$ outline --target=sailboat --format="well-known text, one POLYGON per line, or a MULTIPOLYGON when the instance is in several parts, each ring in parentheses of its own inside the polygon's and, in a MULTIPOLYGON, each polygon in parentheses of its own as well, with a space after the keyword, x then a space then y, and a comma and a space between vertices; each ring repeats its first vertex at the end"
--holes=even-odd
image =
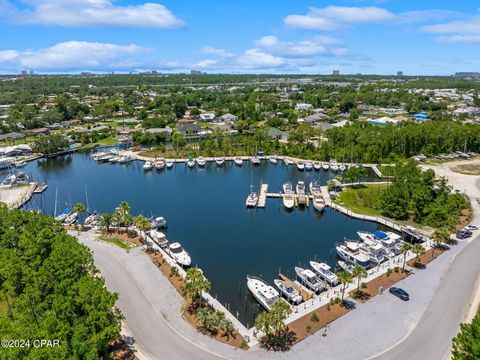
POLYGON ((150 170, 154 167, 154 163, 150 161, 146 161, 143 166, 144 171, 146 171, 150 170))

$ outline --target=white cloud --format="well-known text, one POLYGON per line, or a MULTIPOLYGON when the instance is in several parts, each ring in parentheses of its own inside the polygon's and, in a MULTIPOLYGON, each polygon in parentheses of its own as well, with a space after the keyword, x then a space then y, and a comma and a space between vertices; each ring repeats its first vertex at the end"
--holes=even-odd
POLYGON ((237 61, 237 65, 242 68, 253 69, 268 69, 277 68, 285 65, 285 61, 283 58, 270 54, 259 49, 252 48, 245 51, 243 55, 241 55, 237 61))
POLYGON ((466 19, 431 25, 422 27, 422 30, 429 33, 443 34, 437 37, 437 41, 444 43, 451 43, 455 42, 464 43, 480 43, 480 14, 466 19))
POLYGON ((299 28, 330 31, 340 28, 348 24, 378 22, 382 22, 395 19, 395 15, 389 11, 385 9, 377 7, 351 7, 330 6, 323 8, 316 8, 312 7, 306 15, 289 15, 284 18, 284 23, 289 26, 299 28))
POLYGON ((15 7, 11 4, 1 5, 0 9, 3 13, 2 17, 10 22, 17 23, 57 25, 69 27, 100 26, 131 27, 160 28, 177 28, 183 26, 184 22, 178 18, 167 8, 163 5, 156 3, 145 3, 137 5, 116 6, 112 1, 108 0, 27 0, 28 7, 22 8, 15 7))
POLYGON ((206 46, 201 49, 202 54, 211 55, 218 57, 224 58, 233 56, 233 54, 223 49, 220 49, 208 46, 206 46))
POLYGON ((439 36, 436 40, 442 43, 480 43, 480 34, 476 34, 478 35, 461 35, 439 36))
POLYGON ((13 62, 23 68, 48 71, 91 70, 100 70, 125 68, 129 68, 138 63, 134 59, 140 54, 150 50, 134 44, 122 45, 107 43, 76 41, 66 41, 44 49, 19 51, 13 50, 0 51, 0 63, 13 62))

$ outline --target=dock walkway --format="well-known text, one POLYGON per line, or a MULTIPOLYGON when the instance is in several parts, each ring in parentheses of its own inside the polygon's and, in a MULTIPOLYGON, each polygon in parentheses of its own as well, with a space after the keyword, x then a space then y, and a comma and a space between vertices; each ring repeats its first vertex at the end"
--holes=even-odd
POLYGON ((258 202, 257 207, 261 208, 265 208, 266 204, 268 188, 268 184, 261 184, 260 189, 259 199, 258 202))

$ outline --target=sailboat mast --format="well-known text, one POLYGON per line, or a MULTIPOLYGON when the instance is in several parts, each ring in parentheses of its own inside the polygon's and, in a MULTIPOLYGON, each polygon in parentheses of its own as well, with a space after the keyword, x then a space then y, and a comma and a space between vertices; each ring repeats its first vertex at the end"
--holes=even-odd
POLYGON ((58 197, 58 188, 56 188, 55 197, 54 213, 54 217, 56 217, 57 213, 57 203, 58 199, 57 201, 58 197))
POLYGON ((88 214, 89 211, 89 204, 88 200, 87 187, 85 183, 85 192, 86 204, 86 208, 88 214))

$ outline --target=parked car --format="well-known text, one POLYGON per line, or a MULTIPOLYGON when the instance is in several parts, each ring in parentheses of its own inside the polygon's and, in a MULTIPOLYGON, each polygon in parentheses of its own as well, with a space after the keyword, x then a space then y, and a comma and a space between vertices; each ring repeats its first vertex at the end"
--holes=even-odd
POLYGON ((456 237, 459 239, 465 239, 471 237, 473 233, 471 231, 463 229, 457 232, 456 237))
POLYGON ((476 225, 470 224, 466 226, 465 226, 464 230, 472 231, 474 230, 478 230, 478 226, 476 225))
POLYGON ((404 301, 408 301, 409 299, 409 294, 404 290, 400 288, 395 287, 391 287, 390 289, 389 287, 389 292, 404 301))

